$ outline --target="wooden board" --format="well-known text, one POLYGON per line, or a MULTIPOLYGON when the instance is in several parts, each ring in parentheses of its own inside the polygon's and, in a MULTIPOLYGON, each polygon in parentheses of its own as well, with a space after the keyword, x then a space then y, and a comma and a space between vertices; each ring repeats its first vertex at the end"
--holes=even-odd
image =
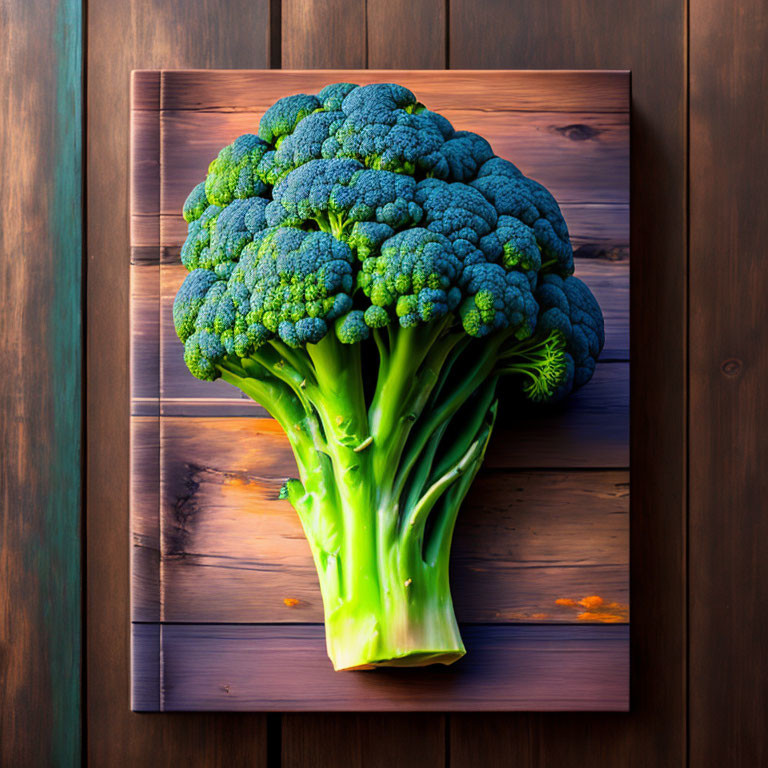
MULTIPOLYGON (((200 626, 199 636, 221 623, 252 632, 298 624, 314 637, 323 618, 310 552, 291 506, 277 499, 279 486, 296 471, 285 437, 265 411, 223 382, 199 383, 186 370, 170 316, 172 301, 185 273, 177 258, 185 233, 179 212, 184 199, 222 145, 257 126, 261 111, 280 95, 341 79, 363 82, 393 80, 410 85, 427 104, 435 105, 459 127, 476 130, 560 197, 577 245, 577 274, 591 286, 605 311, 607 345, 593 382, 563 405, 531 414, 503 408, 484 471, 477 480, 463 512, 453 559, 453 591, 460 621, 511 637, 517 624, 556 627, 595 623, 625 624, 629 621, 628 514, 629 315, 627 74, 618 73, 449 73, 371 72, 310 73, 299 87, 300 73, 141 72, 134 75, 131 286, 132 290, 132 616, 138 627, 159 626, 160 633, 143 629, 134 636, 134 665, 143 664, 153 646, 162 654, 160 689, 176 694, 145 697, 147 674, 133 675, 135 709, 276 708, 274 690, 237 705, 231 695, 210 702, 195 685, 180 686, 174 675, 186 676, 193 667, 178 667, 167 654, 175 623, 200 626), (490 81, 488 106, 478 100, 486 79, 490 81)), ((560 692, 559 708, 601 706, 577 675, 569 688, 553 677, 547 696, 560 692)), ((473 682, 420 701, 414 708, 475 709, 473 682)), ((489 708, 525 709, 526 689, 533 709, 558 706, 510 680, 515 696, 498 693, 489 708)), ((368 701, 354 687, 328 708, 390 709, 385 699, 368 701)), ((316 682, 302 647, 289 645, 279 663, 302 669, 316 682)), ((605 682, 624 694, 607 702, 605 709, 626 707, 626 679, 605 682)), ((565 665, 574 646, 566 642, 553 649, 565 665)), ((629 653, 626 633, 612 646, 618 655, 629 653)), ((288 696, 285 709, 314 709, 288 696)), ((237 646, 238 629, 215 654, 237 646)), ((226 653, 221 664, 235 664, 236 654, 226 653)), ((517 649, 520 664, 528 651, 517 649)))
POLYGON ((764 246, 768 233, 765 201, 768 197, 768 102, 765 97, 768 74, 765 61, 768 27, 765 3, 754 0, 740 2, 737 9, 721 0, 691 0, 690 157, 690 359, 689 664, 690 765, 700 767, 768 765, 768 612, 768 560, 765 543, 768 538, 768 479, 765 468, 768 457, 768 414, 766 403, 768 308, 768 274, 764 266, 764 246), (733 148, 728 154, 718 150, 725 146, 733 148))
POLYGON ((155 624, 134 626, 134 647, 138 658, 146 642, 150 656, 157 643, 156 632, 160 628, 162 676, 153 678, 146 673, 136 682, 134 708, 144 703, 155 710, 154 701, 159 694, 161 709, 174 711, 207 710, 248 711, 256 709, 271 711, 368 711, 513 710, 579 710, 624 711, 628 706, 629 634, 628 626, 533 626, 507 625, 463 627, 462 634, 470 652, 460 663, 447 667, 431 667, 413 670, 377 670, 367 673, 335 673, 326 662, 323 626, 315 624, 300 625, 155 624))

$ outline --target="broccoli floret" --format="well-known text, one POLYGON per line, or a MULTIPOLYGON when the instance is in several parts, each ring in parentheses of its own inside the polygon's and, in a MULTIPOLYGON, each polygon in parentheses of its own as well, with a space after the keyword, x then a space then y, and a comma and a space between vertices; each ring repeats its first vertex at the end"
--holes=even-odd
POLYGON ((505 214, 515 218, 532 228, 543 257, 541 270, 552 271, 565 277, 573 273, 573 255, 566 225, 556 201, 546 189, 536 182, 523 176, 515 166, 498 158, 492 158, 481 167, 475 180, 470 182, 495 208, 499 214, 505 214))
POLYGON ((323 107, 320 101, 315 95, 297 94, 280 99, 265 112, 259 124, 258 136, 264 143, 272 143, 293 131, 301 120, 315 111, 323 107))
POLYGON ((210 204, 221 206, 226 205, 236 198, 248 198, 266 193, 267 189, 256 173, 258 165, 269 146, 254 135, 243 135, 221 151, 216 159, 210 164, 204 189, 210 204))
POLYGON ((600 307, 588 287, 580 280, 572 276, 563 279, 556 275, 550 274, 544 276, 536 291, 536 299, 540 308, 539 323, 541 328, 548 331, 556 330, 562 333, 567 347, 567 351, 574 363, 572 388, 577 388, 588 382, 594 372, 598 356, 604 345, 604 325, 600 307))
POLYGON ((181 248, 181 261, 188 270, 199 268, 206 268, 212 265, 209 250, 212 231, 215 227, 218 217, 223 209, 217 206, 209 205, 204 210, 202 214, 189 223, 187 238, 181 248))
POLYGON ((500 265, 488 263, 472 264, 464 270, 462 277, 462 286, 466 297, 461 303, 460 314, 465 331, 471 336, 482 337, 495 331, 511 329, 517 339, 530 337, 536 327, 538 306, 531 291, 530 283, 525 275, 519 272, 507 272, 500 265))
POLYGON ((334 83, 323 88, 317 95, 324 109, 328 111, 334 111, 339 110, 344 99, 351 91, 359 86, 349 83, 334 83))
POLYGON ((460 297, 460 292, 455 287, 461 272, 462 264, 453 254, 450 242, 443 236, 422 228, 412 228, 398 233, 382 244, 380 256, 370 257, 364 261, 358 279, 360 286, 373 305, 394 310, 401 326, 406 327, 428 322, 443 316, 450 310, 454 309, 460 297))
POLYGON ((423 226, 433 231, 446 236, 450 241, 465 240, 476 246, 482 237, 488 234, 497 223, 497 212, 476 189, 461 183, 449 183, 431 177, 419 183, 416 191, 415 200, 422 207, 424 214, 423 226))
POLYGON ((471 132, 465 131, 460 131, 455 133, 447 139, 441 148, 441 152, 447 160, 450 179, 456 181, 465 181, 474 179, 477 174, 478 168, 493 157, 493 151, 486 139, 471 132))
POLYGON ((480 248, 489 260, 493 262, 500 261, 507 270, 516 269, 538 272, 541 267, 541 253, 533 230, 518 219, 507 215, 500 215, 498 219, 494 231, 482 238, 479 242, 480 248))
POLYGON ((223 378, 267 409, 287 432, 300 476, 285 483, 280 492, 298 511, 317 566, 325 608, 328 652, 336 668, 452 663, 465 652, 451 606, 448 571, 452 533, 458 510, 482 461, 493 426, 498 398, 536 404, 559 400, 590 379, 604 342, 602 312, 586 285, 575 277, 567 227, 553 196, 506 160, 495 156, 483 137, 454 129, 448 120, 422 105, 411 91, 399 85, 334 83, 314 95, 301 94, 281 99, 264 113, 257 135, 245 135, 223 149, 183 205, 189 231, 180 256, 189 273, 174 301, 173 319, 190 373, 206 381, 223 378))
POLYGON ((357 222, 372 221, 387 225, 393 229, 418 221, 422 211, 413 201, 415 181, 410 177, 389 172, 365 170, 361 164, 351 159, 311 161, 288 174, 273 189, 273 201, 267 209, 267 220, 271 226, 299 226, 310 220, 315 221, 323 231, 331 232, 336 238, 345 239, 347 230, 357 222))
POLYGON ((354 89, 344 98, 341 107, 346 119, 323 145, 323 157, 347 157, 357 159, 369 168, 412 174, 418 169, 440 176, 447 176, 449 164, 439 151, 444 141, 442 133, 434 120, 420 113, 419 105, 414 95, 402 86, 390 84, 373 84, 354 89))
POLYGON ((190 223, 200 218, 203 213, 209 205, 205 190, 205 182, 200 182, 191 192, 184 203, 183 210, 183 216, 186 222, 190 223))

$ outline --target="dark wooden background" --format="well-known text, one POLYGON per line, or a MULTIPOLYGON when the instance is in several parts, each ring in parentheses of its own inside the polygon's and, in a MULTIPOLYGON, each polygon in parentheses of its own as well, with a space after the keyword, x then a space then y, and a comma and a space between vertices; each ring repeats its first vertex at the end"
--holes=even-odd
POLYGON ((767 764, 768 642, 767 409, 764 404, 768 362, 768 274, 762 255, 768 236, 768 112, 766 63, 768 10, 757 0, 559 0, 112 0, 1 0, 2 72, 0 79, 0 158, 4 195, 0 208, 1 512, 0 595, 0 763, 5 766, 76 765, 82 756, 92 766, 452 766, 758 766, 767 764), (128 269, 128 82, 132 68, 281 67, 627 68, 633 70, 632 209, 633 490, 632 495, 633 711, 627 715, 560 714, 512 715, 135 715, 128 711, 128 269))

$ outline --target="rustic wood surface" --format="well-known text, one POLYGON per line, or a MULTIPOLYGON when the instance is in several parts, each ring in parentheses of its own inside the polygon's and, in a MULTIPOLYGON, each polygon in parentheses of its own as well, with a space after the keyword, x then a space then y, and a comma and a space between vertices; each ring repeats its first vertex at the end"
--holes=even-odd
MULTIPOLYGON (((233 73, 244 93, 223 105, 221 73, 159 72, 159 91, 149 72, 138 72, 133 80, 133 198, 148 185, 160 186, 148 196, 159 208, 142 204, 132 218, 133 386, 132 418, 134 495, 133 620, 175 622, 322 623, 322 608, 311 558, 291 505, 277 499, 280 484, 296 470, 287 442, 274 421, 228 385, 197 382, 186 370, 171 319, 171 303, 186 273, 177 258, 184 233, 178 210, 220 147, 242 133, 255 130, 264 106, 290 90, 309 88, 290 73, 233 73), (184 103, 180 78, 189 89, 192 77, 197 91, 194 106, 184 103), (262 107, 247 104, 254 94, 266 90, 271 96, 262 107), (160 249, 148 244, 159 233, 160 249)), ((385 77, 407 82, 428 105, 432 96, 457 127, 478 130, 505 156, 524 159, 520 166, 568 202, 576 220, 586 225, 591 212, 611 222, 604 233, 600 220, 589 222, 589 233, 603 233, 592 243, 584 230, 579 251, 603 258, 578 258, 579 274, 591 285, 605 309, 608 341, 596 381, 565 405, 539 414, 504 412, 488 461, 488 468, 504 471, 479 476, 458 533, 453 565, 453 588, 459 621, 498 624, 513 622, 628 622, 628 414, 629 278, 627 218, 628 204, 628 78, 622 73, 551 73, 571 99, 571 85, 595 78, 595 86, 574 86, 584 93, 601 93, 612 109, 564 112, 556 91, 546 84, 538 100, 530 86, 547 81, 547 73, 493 73, 491 107, 480 108, 485 74, 396 72, 385 77), (621 473, 508 473, 512 468, 621 467, 621 473), (605 97, 610 85, 624 96, 605 97), (592 611, 584 598, 601 603, 592 611), (517 98, 524 109, 510 108, 517 98), (504 97, 505 81, 512 98, 504 97)), ((439 709, 473 709, 463 690, 454 692, 439 709)), ((323 81, 378 79, 370 72, 328 73, 323 81)), ((162 697, 161 708, 200 708, 200 702, 162 697)), ((173 687, 174 668, 163 651, 162 687, 173 687)), ((574 693, 559 685, 563 709, 574 693)), ((264 707, 271 710, 272 693, 263 690, 264 707)), ((237 708, 231 696, 216 705, 237 708)), ((133 659, 142 664, 147 649, 133 659)), ((360 700, 362 709, 378 705, 360 700)), ((302 706, 286 700, 285 709, 302 706)))
MULTIPOLYGON (((720 90, 699 92, 697 126, 704 134, 713 123, 722 126, 725 144, 733 145, 734 127, 741 141, 732 152, 716 152, 707 140, 692 144, 692 156, 718 159, 698 176, 701 187, 711 186, 736 155, 750 162, 742 179, 752 179, 760 158, 753 86, 728 91, 730 84, 760 77, 761 63, 748 60, 766 48, 760 8, 746 8, 742 26, 727 23, 732 6, 662 0, 617 4, 602 0, 513 5, 496 0, 449 0, 440 16, 403 15, 401 2, 377 4, 376 18, 362 0, 271 0, 269 11, 260 3, 88 1, 89 107, 88 141, 95 146, 88 178, 100 186, 89 207, 89 239, 99 238, 88 259, 90 316, 102 321, 89 327, 89 343, 97 347, 102 374, 88 384, 88 452, 89 668, 88 681, 89 763, 95 765, 253 765, 260 755, 274 766, 458 766, 686 765, 685 709, 685 454, 686 181, 687 25, 690 10, 693 75, 706 64, 701 83, 721 75, 720 90), (635 563, 653 564, 635 569, 633 583, 633 714, 627 717, 562 714, 497 716, 289 715, 267 733, 253 716, 138 716, 127 713, 127 530, 114 522, 114 509, 127 503, 127 384, 110 373, 127 367, 126 200, 126 124, 114 119, 115 112, 126 114, 127 72, 133 66, 278 66, 283 65, 304 66, 625 67, 633 69, 633 245, 645 267, 633 270, 633 496, 632 553, 635 563), (263 31, 270 26, 271 52, 261 45, 263 31), (439 52, 423 42, 446 39, 439 52)), ((710 526, 732 512, 731 494, 747 481, 739 471, 730 480, 722 473, 722 451, 696 457, 701 498, 716 504, 715 487, 728 498, 719 508, 702 507, 697 546, 729 540, 733 544, 699 560, 715 580, 708 561, 749 575, 744 584, 717 579, 721 598, 708 601, 700 573, 697 632, 711 632, 694 672, 703 684, 731 662, 714 702, 731 705, 732 720, 710 707, 692 721, 688 740, 701 764, 724 764, 715 746, 727 747, 729 764, 755 765, 755 743, 765 731, 745 733, 737 716, 745 702, 755 714, 760 677, 724 638, 721 606, 737 598, 750 603, 760 575, 732 537, 738 529, 723 522, 716 532, 710 526), (750 670, 735 688, 730 674, 750 670)), ((764 227, 751 214, 758 195, 738 203, 748 222, 732 215, 726 228, 724 211, 741 199, 724 186, 719 199, 702 211, 696 227, 705 234, 699 257, 709 259, 716 232, 757 237, 764 227)), ((40 20, 54 15, 28 2, 23 17, 8 15, 3 20, 46 38, 40 20)), ((733 418, 755 426, 756 419, 737 410, 714 414, 702 403, 696 414, 699 432, 733 418)), ((722 272, 712 256, 699 276, 699 289, 720 284, 722 272)), ((738 287, 737 307, 755 284, 744 270, 745 283, 738 287)), ((728 633, 729 640, 760 638, 755 624, 753 633, 728 633)), ((715 379, 723 374, 705 365, 697 374, 715 379)), ((761 362, 755 358, 749 368, 758 381, 761 362)), ((16 58, 20 71, 37 72, 16 58)), ((707 434, 703 440, 715 447, 720 441, 707 434)))
MULTIPOLYGON (((51 134, 56 92, 81 61, 72 41, 82 12, 87 22, 88 148, 88 272, 87 501, 88 614, 87 737, 89 765, 250 765, 376 768, 383 766, 600 766, 757 765, 765 761, 764 678, 759 662, 766 632, 751 607, 760 604, 766 579, 759 557, 745 556, 759 541, 759 518, 744 519, 747 510, 760 510, 761 414, 747 405, 764 378, 757 315, 750 304, 761 275, 742 265, 765 239, 765 222, 753 208, 762 198, 764 102, 759 101, 766 33, 761 4, 745 3, 735 19, 733 4, 657 0, 624 3, 590 0, 521 5, 497 0, 366 4, 364 0, 202 1, 89 0, 81 5, 48 0, 3 5, 6 69, 2 131, 5 168, 42 161, 57 145, 51 134), (299 66, 629 67, 633 69, 633 245, 644 266, 633 268, 633 495, 632 554, 636 565, 633 582, 633 713, 629 716, 549 715, 284 715, 281 721, 245 715, 136 716, 128 713, 127 527, 118 522, 128 502, 127 282, 127 78, 134 66, 278 66, 299 66), (697 495, 691 550, 691 684, 692 719, 687 723, 685 702, 686 358, 686 133, 689 24, 690 34, 692 205, 692 266, 700 270, 691 285, 690 307, 701 307, 690 342, 698 350, 692 392, 691 468, 697 495), (750 311, 722 321, 706 309, 725 300, 750 311), (64 49, 72 64, 54 80, 51 58, 64 49), (735 352, 742 366, 728 379, 720 368, 735 352)), ((55 707, 40 676, 63 647, 60 621, 57 648, 46 649, 34 611, 45 583, 21 577, 18 558, 3 574, 3 609, 13 594, 13 632, 5 622, 0 633, 0 679, 3 684, 0 763, 75 765, 71 749, 48 751, 55 733, 77 738, 75 724, 53 733, 47 714, 55 707)), ((5 297, 19 297, 7 276, 21 270, 45 284, 47 246, 38 246, 51 221, 30 222, 44 206, 16 214, 23 200, 57 199, 56 210, 77 226, 78 185, 64 191, 51 169, 78 156, 71 146, 51 160, 41 181, 13 194, 15 174, 7 174, 2 238, 6 317, 3 349, 17 356, 16 335, 35 338, 62 327, 61 316, 37 329, 39 302, 27 316, 5 297)), ((3 393, 4 499, 11 499, 22 434, 42 437, 35 450, 49 451, 63 433, 67 459, 75 461, 71 427, 43 424, 38 354, 29 387, 10 375, 3 393), (21 397, 30 406, 21 420, 16 416, 21 397)), ((49 491, 44 466, 33 457, 20 501, 3 519, 4 568, 32 536, 37 565, 62 525, 36 527, 49 491)), ((64 260, 57 258, 57 278, 46 291, 61 291, 64 260)), ((61 307, 76 314, 80 303, 74 291, 61 307)), ((66 705, 57 712, 74 719, 77 707, 66 705)), ((66 125, 76 126, 76 105, 66 125)))
MULTIPOLYGON (((238 418, 219 419, 169 418, 163 420, 162 449, 164 459, 160 509, 162 581, 161 587, 162 620, 196 622, 322 622, 322 606, 312 559, 297 517, 289 503, 278 499, 279 487, 296 472, 290 449, 277 424, 273 420, 238 418)), ((576 621, 585 610, 556 604, 556 599, 599 595, 606 604, 622 605, 608 614, 623 622, 628 619, 628 473, 623 471, 572 473, 481 473, 459 517, 453 556, 453 595, 460 622, 576 621)), ((152 601, 142 593, 155 588, 148 573, 137 594, 141 604, 152 601)), ((147 499, 151 511, 157 512, 158 498, 147 499)))
POLYGON ((0 379, 0 766, 79 765, 81 750, 81 563, 80 556, 82 348, 81 300, 82 244, 82 53, 83 9, 77 0, 31 0, 21 3, 0 2, 0 105, 0 166, 3 170, 3 201, 0 207, 0 358, 4 367, 0 379))
POLYGON ((764 3, 749 0, 739 4, 738 12, 721 0, 691 2, 690 152, 690 400, 689 643, 690 764, 703 767, 768 765, 768 610, 768 558, 765 551, 768 538, 768 410, 766 404, 768 313, 768 275, 764 257, 768 228, 765 203, 768 198, 768 118, 766 48, 768 41, 768 14, 764 3))
MULTIPOLYGON (((336 673, 327 662, 323 625, 316 624, 280 625, 259 624, 161 624, 162 675, 158 681, 145 672, 135 688, 134 702, 150 702, 154 691, 159 690, 160 706, 167 710, 288 711, 365 711, 516 710, 539 711, 561 710, 626 711, 628 700, 629 630, 627 626, 516 625, 464 626, 462 632, 466 645, 473 651, 453 665, 406 670, 378 670, 367 673, 336 673)), ((141 625, 142 631, 134 635, 134 649, 141 649, 143 641, 156 648, 155 625, 141 625)))

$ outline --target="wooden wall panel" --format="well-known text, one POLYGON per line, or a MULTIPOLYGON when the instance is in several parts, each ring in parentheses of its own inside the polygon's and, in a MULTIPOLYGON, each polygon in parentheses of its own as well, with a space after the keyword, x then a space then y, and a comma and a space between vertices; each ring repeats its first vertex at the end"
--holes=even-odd
POLYGON ((720 0, 691 1, 690 158, 690 567, 689 571, 690 669, 690 765, 699 767, 768 765, 768 610, 768 561, 766 546, 768 539, 768 416, 765 381, 768 376, 768 274, 765 263, 768 187, 768 70, 765 51, 768 40, 768 13, 764 2, 747 0, 736 5, 720 0))
POLYGON ((0 166, 3 170, 3 202, 0 208, 0 380, 0 763, 4 766, 76 765, 80 760, 81 590, 80 554, 82 330, 80 313, 82 252, 82 8, 77 0, 33 0, 0 4, 0 61, 0 166))
MULTIPOLYGON (((128 529, 124 524, 128 498, 128 265, 129 243, 128 208, 129 86, 131 69, 171 67, 266 67, 269 59, 269 17, 267 0, 140 0, 92 0, 88 3, 87 182, 87 376, 87 550, 88 572, 87 613, 87 757, 90 766, 150 765, 157 766, 265 765, 267 757, 267 719, 262 714, 231 718, 202 714, 184 718, 161 715, 147 718, 129 712, 128 529)), ((159 258, 159 209, 149 205, 133 228, 140 227, 148 242, 133 259, 145 269, 159 258)))
POLYGON ((633 634, 632 717, 624 718, 536 715, 487 718, 480 729, 476 719, 453 715, 450 720, 451 766, 507 766, 514 754, 532 766, 633 765, 678 766, 686 762, 685 681, 685 439, 686 326, 685 213, 686 195, 685 4, 664 0, 628 4, 602 0, 556 0, 527 4, 493 0, 450 0, 450 67, 631 68, 633 92, 632 135, 632 385, 633 399, 631 538, 633 626, 644 628, 633 634))

